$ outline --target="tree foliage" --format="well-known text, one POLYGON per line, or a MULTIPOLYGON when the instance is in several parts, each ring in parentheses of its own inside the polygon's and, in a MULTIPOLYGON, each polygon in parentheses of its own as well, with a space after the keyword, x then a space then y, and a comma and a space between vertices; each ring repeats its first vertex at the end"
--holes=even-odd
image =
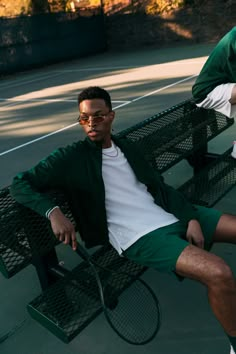
MULTIPOLYGON (((0 0, 0 16, 14 16, 24 14, 32 14, 63 11, 75 11, 80 8, 99 7, 102 3, 105 13, 109 14, 120 13, 135 13, 139 12, 148 14, 155 15, 171 12, 184 6, 188 6, 195 7, 204 6, 211 2, 214 3, 214 0, 0 0)), ((225 4, 230 3, 235 0, 218 0, 225 4)))
POLYGON ((170 12, 184 5, 184 0, 149 0, 151 1, 147 1, 146 7, 146 11, 144 11, 148 14, 161 14, 170 12))

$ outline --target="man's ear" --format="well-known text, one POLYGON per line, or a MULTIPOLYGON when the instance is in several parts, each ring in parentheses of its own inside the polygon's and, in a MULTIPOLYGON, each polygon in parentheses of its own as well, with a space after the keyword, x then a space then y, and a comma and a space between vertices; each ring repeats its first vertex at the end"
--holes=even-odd
POLYGON ((112 121, 113 121, 115 117, 115 111, 112 110, 109 115, 110 115, 111 122, 112 121))

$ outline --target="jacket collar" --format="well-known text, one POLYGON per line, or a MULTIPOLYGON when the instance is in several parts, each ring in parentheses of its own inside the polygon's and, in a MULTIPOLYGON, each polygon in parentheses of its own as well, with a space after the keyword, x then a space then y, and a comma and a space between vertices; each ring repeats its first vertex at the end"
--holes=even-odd
MULTIPOLYGON (((96 142, 92 141, 89 137, 86 137, 84 140, 85 143, 88 144, 89 147, 93 149, 102 149, 102 143, 100 142, 96 142)), ((113 135, 111 135, 111 140, 114 141, 116 145, 120 146, 119 141, 120 140, 113 135)))
POLYGON ((94 149, 100 149, 98 150, 102 149, 102 145, 101 143, 97 143, 93 141, 88 137, 87 136, 84 140, 84 141, 88 146, 89 148, 94 149))

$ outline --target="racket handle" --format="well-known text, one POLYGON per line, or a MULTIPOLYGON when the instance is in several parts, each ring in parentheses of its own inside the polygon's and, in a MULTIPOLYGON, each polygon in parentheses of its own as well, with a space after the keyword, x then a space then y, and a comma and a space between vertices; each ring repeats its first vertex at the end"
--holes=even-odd
POLYGON ((90 257, 88 253, 81 244, 77 243, 77 247, 76 251, 78 255, 82 258, 87 261, 90 257))

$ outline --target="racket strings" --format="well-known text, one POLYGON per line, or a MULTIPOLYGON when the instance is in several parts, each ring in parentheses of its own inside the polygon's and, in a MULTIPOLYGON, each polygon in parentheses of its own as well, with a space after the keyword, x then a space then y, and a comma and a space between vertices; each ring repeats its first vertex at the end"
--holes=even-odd
MULTIPOLYGON (((81 247, 77 251, 81 257, 88 261, 86 285, 92 287, 96 284, 106 319, 114 331, 123 339, 127 342, 133 344, 145 344, 152 340, 158 331, 160 326, 160 312, 158 300, 151 288, 140 278, 140 269, 136 269, 137 271, 135 276, 128 273, 124 272, 117 271, 117 266, 115 261, 110 262, 108 267, 100 264, 96 261, 92 260, 85 250, 81 247)), ((95 290, 93 297, 97 299, 97 293, 95 290)))
POLYGON ((116 306, 112 307, 106 305, 110 302, 106 300, 111 298, 115 295, 113 293, 111 297, 110 290, 106 286, 104 290, 105 307, 104 312, 107 319, 112 327, 120 337, 133 344, 143 344, 149 342, 154 337, 158 330, 160 325, 160 313, 158 301, 154 293, 145 283, 140 280, 135 280, 129 287, 118 296, 116 306))

